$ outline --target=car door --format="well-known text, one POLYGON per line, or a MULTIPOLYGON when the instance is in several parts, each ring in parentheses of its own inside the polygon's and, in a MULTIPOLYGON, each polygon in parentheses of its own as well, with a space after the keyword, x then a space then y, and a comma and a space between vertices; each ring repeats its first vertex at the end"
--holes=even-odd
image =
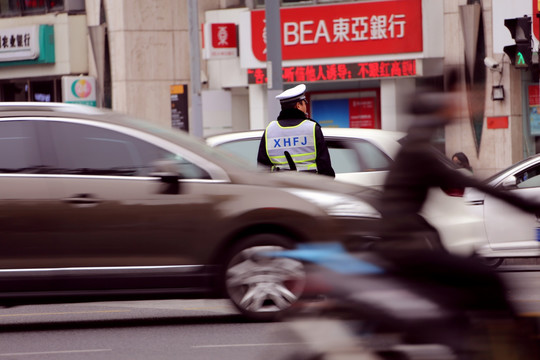
POLYGON ((212 236, 208 224, 214 222, 217 215, 212 198, 200 191, 192 191, 189 182, 212 182, 205 169, 182 157, 182 148, 164 149, 165 143, 156 144, 156 138, 142 138, 141 134, 134 135, 126 128, 76 120, 48 121, 48 128, 56 164, 55 176, 59 183, 54 189, 60 208, 56 215, 61 219, 61 224, 54 238, 45 251, 50 259, 54 259, 55 267, 138 267, 142 269, 158 266, 182 266, 186 272, 198 269, 201 257, 197 255, 208 236, 212 236), (187 183, 182 185, 179 193, 167 194, 162 191, 165 184, 151 174, 154 169, 153 162, 165 159, 175 162, 187 183))
MULTIPOLYGON (((539 246, 537 230, 540 226, 539 218, 535 214, 527 213, 509 204, 490 196, 486 196, 484 200, 484 217, 487 237, 493 250, 510 251, 525 251, 531 254, 535 254, 539 252, 539 246)), ((514 195, 533 200, 540 201, 540 164, 534 164, 513 174, 502 180, 499 184, 500 189, 505 183, 508 190, 514 195)))
POLYGON ((389 168, 392 162, 390 158, 375 145, 368 141, 363 139, 350 139, 328 136, 326 136, 326 140, 334 170, 336 174, 336 179, 345 182, 382 189, 389 168))
POLYGON ((45 264, 43 250, 43 244, 51 244, 54 236, 54 229, 59 225, 55 214, 57 203, 51 192, 52 183, 48 175, 48 167, 44 160, 39 138, 40 129, 34 121, 13 118, 0 121, 0 249, 0 269, 16 269, 29 268, 45 264))

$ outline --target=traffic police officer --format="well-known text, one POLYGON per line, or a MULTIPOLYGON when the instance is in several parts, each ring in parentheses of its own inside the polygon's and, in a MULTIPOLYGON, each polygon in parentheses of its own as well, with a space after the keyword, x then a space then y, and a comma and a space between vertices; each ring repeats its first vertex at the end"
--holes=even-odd
POLYGON ((307 102, 305 95, 306 86, 302 84, 283 92, 275 97, 280 101, 281 111, 277 120, 271 122, 267 127, 261 139, 258 154, 258 163, 272 168, 272 171, 289 170, 307 171, 335 177, 335 173, 332 167, 329 152, 319 124, 308 117, 307 102))

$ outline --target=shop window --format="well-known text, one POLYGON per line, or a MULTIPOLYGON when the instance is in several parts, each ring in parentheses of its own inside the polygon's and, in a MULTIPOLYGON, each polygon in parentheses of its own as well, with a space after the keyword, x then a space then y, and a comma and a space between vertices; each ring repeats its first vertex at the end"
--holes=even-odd
POLYGON ((31 101, 46 102, 50 102, 54 100, 54 81, 36 81, 31 83, 31 101))
POLYGON ((51 102, 62 102, 61 93, 61 86, 60 79, 52 79, 50 80, 46 80, 32 81, 28 80, 11 82, 4 83, 0 83, 0 101, 24 101, 51 102))
POLYGON ((0 0, 0 16, 12 16, 29 15, 45 13, 52 11, 60 11, 64 9, 64 0, 0 0))
POLYGON ((2 101, 28 101, 28 82, 17 82, 15 83, 10 83, 2 84, 0 93, 2 101))
POLYGON ((378 89, 367 90, 319 93, 310 93, 310 107, 309 112, 316 121, 323 127, 356 128, 370 128, 381 129, 380 114, 380 102, 378 89))

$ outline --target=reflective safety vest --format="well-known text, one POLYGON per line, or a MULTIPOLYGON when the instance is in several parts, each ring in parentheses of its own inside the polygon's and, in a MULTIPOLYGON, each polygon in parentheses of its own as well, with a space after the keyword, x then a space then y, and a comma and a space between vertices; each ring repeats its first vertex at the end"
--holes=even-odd
POLYGON ((286 127, 282 126, 276 121, 272 121, 266 129, 265 138, 267 154, 273 165, 271 170, 291 170, 285 155, 285 151, 289 152, 296 166, 298 171, 317 171, 316 158, 316 146, 315 133, 316 123, 310 120, 305 120, 295 126, 286 127))

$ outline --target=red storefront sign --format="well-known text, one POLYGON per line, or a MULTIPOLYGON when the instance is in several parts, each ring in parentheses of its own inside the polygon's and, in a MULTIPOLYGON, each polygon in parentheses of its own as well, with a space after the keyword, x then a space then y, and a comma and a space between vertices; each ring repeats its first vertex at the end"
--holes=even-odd
POLYGON ((371 97, 367 98, 353 98, 349 100, 349 110, 350 128, 375 128, 375 98, 371 97))
MULTIPOLYGON (((419 52, 423 51, 422 36, 422 0, 389 0, 387 1, 375 1, 347 4, 285 8, 280 9, 282 41, 282 59, 287 60, 332 57, 359 56, 382 54, 419 52)), ((251 11, 252 45, 252 50, 255 57, 260 61, 266 61, 266 33, 265 10, 251 11)))
POLYGON ((509 123, 508 122, 508 117, 506 116, 499 116, 497 117, 488 117, 487 120, 487 128, 490 129, 499 129, 508 128, 509 123))
MULTIPOLYGON (((335 64, 325 65, 315 65, 284 67, 282 76, 283 82, 299 82, 330 81, 356 79, 371 79, 412 76, 416 75, 416 60, 395 60, 391 61, 378 61, 362 63, 335 64)), ((248 69, 248 84, 263 84, 267 82, 266 68, 248 69)))
POLYGON ((528 88, 528 94, 529 106, 539 106, 540 104, 540 89, 538 85, 529 85, 528 88))
POLYGON ((212 47, 217 49, 218 48, 236 48, 237 46, 236 24, 232 23, 211 23, 211 29, 212 47))
POLYGON ((205 23, 202 28, 203 38, 202 44, 203 46, 203 55, 205 59, 219 58, 236 57, 238 53, 237 34, 237 28, 235 23, 205 23))

